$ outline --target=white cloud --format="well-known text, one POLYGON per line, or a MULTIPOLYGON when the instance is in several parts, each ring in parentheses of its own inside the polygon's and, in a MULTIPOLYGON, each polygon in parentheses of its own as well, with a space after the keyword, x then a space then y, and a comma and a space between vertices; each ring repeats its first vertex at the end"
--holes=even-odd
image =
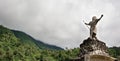
POLYGON ((97 15, 95 16, 100 17, 101 14, 104 14, 104 16, 97 26, 98 28, 98 38, 107 43, 108 46, 114 46, 114 45, 118 46, 120 29, 119 26, 119 19, 120 13, 119 11, 120 9, 118 9, 119 5, 118 1, 108 0, 89 0, 91 1, 85 0, 0 0, 0 24, 2 24, 10 28, 14 29, 21 30, 29 34, 35 38, 43 41, 47 43, 48 43, 63 47, 70 47, 68 48, 78 47, 81 42, 86 38, 89 36, 89 31, 83 23, 82 20, 87 20, 88 23, 91 20, 92 16, 97 15), (114 27, 115 29, 112 28, 114 27), (114 40, 115 42, 112 41, 114 40))

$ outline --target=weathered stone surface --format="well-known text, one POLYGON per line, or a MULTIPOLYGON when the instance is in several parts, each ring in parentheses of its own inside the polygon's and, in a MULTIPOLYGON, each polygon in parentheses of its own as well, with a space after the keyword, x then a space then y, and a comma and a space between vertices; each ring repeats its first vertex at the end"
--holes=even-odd
POLYGON ((80 53, 79 57, 80 57, 79 61, 81 61, 82 58, 82 61, 114 61, 114 58, 110 57, 108 53, 108 48, 105 43, 101 41, 96 38, 97 39, 93 39, 87 38, 89 39, 84 40, 82 44, 80 44, 80 53), (84 59, 83 60, 83 58, 84 58, 84 59))
POLYGON ((84 40, 82 44, 80 44, 80 52, 79 57, 71 60, 72 61, 115 61, 116 59, 112 57, 108 54, 108 48, 105 43, 97 39, 98 38, 93 39, 87 38, 89 39, 84 40))
POLYGON ((85 60, 83 61, 115 61, 115 58, 109 56, 99 55, 87 55, 86 57, 85 55, 85 60))
POLYGON ((80 53, 81 51, 80 57, 84 56, 85 54, 96 55, 94 54, 100 55, 104 55, 108 56, 109 55, 108 52, 108 48, 105 43, 97 39, 93 39, 87 38, 89 39, 84 40, 82 44, 80 44, 80 50, 81 48, 80 53))

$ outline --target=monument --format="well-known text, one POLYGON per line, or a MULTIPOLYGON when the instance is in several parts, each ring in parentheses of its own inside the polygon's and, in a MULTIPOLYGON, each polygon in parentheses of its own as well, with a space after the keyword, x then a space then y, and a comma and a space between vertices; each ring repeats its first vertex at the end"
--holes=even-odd
POLYGON ((96 26, 98 22, 99 21, 100 21, 103 16, 102 14, 101 16, 98 20, 96 16, 94 16, 92 17, 92 21, 88 22, 90 23, 85 23, 85 24, 90 26, 90 38, 92 39, 96 38, 97 31, 96 26))
POLYGON ((88 23, 85 23, 85 25, 89 25, 90 26, 89 30, 90 28, 90 36, 86 39, 84 40, 82 44, 80 44, 80 50, 79 59, 75 60, 72 61, 116 61, 116 59, 110 56, 108 52, 108 48, 105 43, 101 41, 96 37, 97 33, 97 31, 96 26, 99 21, 100 21, 103 16, 102 14, 101 17, 97 19, 97 17, 95 16, 92 17, 92 21, 88 23))

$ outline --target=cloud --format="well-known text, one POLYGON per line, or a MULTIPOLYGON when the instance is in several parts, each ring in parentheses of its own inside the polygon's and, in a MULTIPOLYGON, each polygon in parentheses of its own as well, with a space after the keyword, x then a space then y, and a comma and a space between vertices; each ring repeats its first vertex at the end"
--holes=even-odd
POLYGON ((120 20, 119 22, 120 13, 119 11, 120 9, 117 7, 119 7, 119 3, 118 1, 110 0, 89 0, 91 1, 85 0, 0 0, 0 24, 1 24, 8 27, 12 29, 20 30, 25 32, 29 34, 35 38, 42 41, 47 43, 56 45, 64 48, 67 47, 69 48, 78 47, 81 42, 86 38, 89 36, 89 31, 85 25, 83 24, 83 20, 87 20, 85 21, 87 22, 91 21, 92 16, 97 15, 95 16, 100 17, 101 14, 104 14, 104 16, 97 26, 98 28, 98 38, 107 43, 108 46, 119 46, 119 35, 120 31, 119 24, 120 20))

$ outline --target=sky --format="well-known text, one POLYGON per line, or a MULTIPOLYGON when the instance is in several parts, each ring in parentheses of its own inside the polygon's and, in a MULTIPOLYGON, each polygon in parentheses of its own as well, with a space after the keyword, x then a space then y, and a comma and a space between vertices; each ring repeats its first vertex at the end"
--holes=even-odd
POLYGON ((97 38, 102 41, 106 43, 106 45, 110 47, 113 46, 120 46, 120 36, 119 38, 120 30, 120 19, 120 0, 0 0, 0 24, 7 27, 11 29, 18 30, 22 31, 30 35, 35 38, 35 39, 40 40, 46 43, 62 47, 63 48, 72 48, 79 47, 79 46, 83 41, 83 40, 88 38, 89 36, 89 30, 84 23, 83 20, 88 23, 89 22, 90 22, 93 16, 97 16, 98 19, 101 15, 102 14, 104 15, 97 25, 97 38))

